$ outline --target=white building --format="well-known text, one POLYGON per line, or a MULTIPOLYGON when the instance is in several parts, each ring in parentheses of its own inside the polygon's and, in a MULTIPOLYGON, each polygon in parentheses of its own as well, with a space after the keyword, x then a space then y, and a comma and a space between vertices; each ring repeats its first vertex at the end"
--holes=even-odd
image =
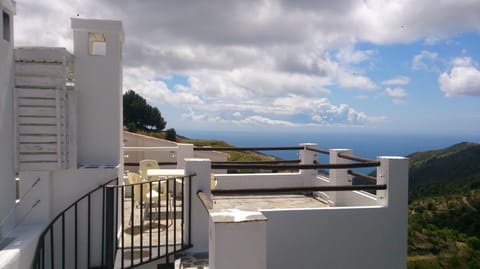
POLYGON ((300 164, 271 164, 237 164, 237 168, 292 169, 297 172, 242 174, 226 174, 211 169, 229 169, 232 164, 206 159, 203 151, 190 145, 151 145, 166 154, 152 157, 158 161, 164 158, 177 162, 176 172, 181 171, 174 184, 161 185, 164 179, 123 187, 122 76, 122 48, 124 41, 122 22, 72 18, 74 50, 73 55, 63 48, 14 48, 13 33, 15 6, 14 0, 0 0, 0 108, 0 268, 158 268, 171 268, 176 259, 177 268, 187 268, 188 255, 180 259, 178 255, 208 253, 208 268, 405 268, 407 257, 407 224, 408 160, 400 157, 380 157, 374 161, 351 158, 352 150, 330 149, 330 164, 322 166, 316 162, 318 153, 322 153, 315 144, 303 144, 298 147, 300 164), (377 194, 367 193, 352 184, 352 174, 347 170, 363 165, 378 166, 375 189, 377 194), (149 189, 160 193, 162 187, 167 189, 165 198, 158 199, 156 212, 152 201, 125 198, 125 190, 133 191, 136 186, 149 189), (316 172, 318 168, 329 169, 329 176, 322 176, 316 172))

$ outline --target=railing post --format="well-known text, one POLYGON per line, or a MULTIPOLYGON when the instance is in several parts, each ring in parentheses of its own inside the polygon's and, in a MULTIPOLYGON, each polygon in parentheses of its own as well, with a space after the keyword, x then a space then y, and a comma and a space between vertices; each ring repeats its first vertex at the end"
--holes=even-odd
MULTIPOLYGON (((329 172, 330 183, 333 185, 352 185, 352 177, 348 173, 348 169, 330 169, 329 172)), ((348 205, 348 199, 351 195, 351 191, 338 191, 336 192, 328 193, 330 200, 334 202, 335 206, 344 206, 348 205)), ((352 155, 352 149, 330 149, 330 153, 329 156, 330 160, 330 164, 347 164, 353 162, 347 159, 341 158, 337 155, 340 153, 352 155)))
POLYGON ((177 168, 180 169, 185 169, 186 165, 185 159, 188 158, 193 158, 194 156, 193 144, 186 144, 178 143, 178 149, 176 154, 177 158, 177 168))
POLYGON ((104 204, 105 208, 105 230, 104 228, 105 234, 105 263, 106 269, 114 269, 115 253, 115 249, 116 243, 115 237, 116 233, 115 224, 114 217, 115 219, 115 195, 116 187, 110 186, 106 186, 104 191, 106 191, 104 204))
MULTIPOLYGON (((392 239, 395 243, 392 252, 398 254, 398 257, 407 257, 408 239, 408 182, 409 160, 408 158, 402 157, 380 156, 378 158, 380 162, 380 167, 377 168, 377 184, 387 184, 387 190, 377 190, 377 201, 378 205, 388 207, 390 221, 391 225, 390 230, 396 232, 392 239)), ((406 269, 406 260, 402 259, 403 264, 398 266, 406 269)))
POLYGON ((203 207, 202 202, 198 199, 197 194, 198 190, 204 192, 207 198, 211 199, 210 179, 211 169, 211 163, 210 159, 188 159, 187 157, 186 162, 185 171, 187 175, 195 175, 192 179, 185 184, 185 194, 187 194, 190 187, 191 191, 189 198, 189 202, 186 203, 186 207, 184 211, 185 225, 191 224, 190 234, 188 227, 184 227, 185 231, 187 231, 184 244, 188 244, 189 238, 193 246, 192 251, 208 251, 208 232, 209 218, 208 214, 203 207), (191 208, 187 208, 189 204, 191 208), (188 213, 190 210, 190 217, 188 213))
MULTIPOLYGON (((314 164, 317 162, 317 158, 318 154, 316 152, 308 150, 306 149, 309 148, 318 149, 318 145, 314 143, 303 143, 299 146, 304 148, 299 151, 299 157, 301 161, 300 164, 314 164)), ((303 186, 311 186, 315 185, 315 180, 317 176, 317 170, 313 169, 306 170, 302 169, 300 172, 302 179, 303 186)))
POLYGON ((380 162, 380 166, 377 171, 377 184, 387 184, 387 190, 378 190, 377 193, 378 205, 387 206, 399 206, 404 207, 406 213, 408 200, 408 167, 409 159, 404 157, 397 157, 383 156, 379 158, 380 162))

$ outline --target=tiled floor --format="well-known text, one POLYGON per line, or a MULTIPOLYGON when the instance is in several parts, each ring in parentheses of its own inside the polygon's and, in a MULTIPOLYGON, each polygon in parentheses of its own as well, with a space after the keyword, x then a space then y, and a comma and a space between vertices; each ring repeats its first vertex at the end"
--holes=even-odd
POLYGON ((159 212, 155 207, 151 214, 147 214, 144 218, 144 208, 141 209, 135 202, 132 207, 132 200, 126 197, 123 207, 123 217, 120 211, 120 217, 124 221, 120 224, 123 228, 119 238, 117 255, 116 268, 121 268, 123 258, 123 266, 127 267, 154 259, 165 254, 167 251, 171 253, 181 248, 183 239, 182 226, 182 212, 181 201, 176 201, 176 207, 169 207, 169 213, 166 212, 166 202, 162 200, 159 212), (133 207, 133 218, 132 215, 132 209, 133 207))

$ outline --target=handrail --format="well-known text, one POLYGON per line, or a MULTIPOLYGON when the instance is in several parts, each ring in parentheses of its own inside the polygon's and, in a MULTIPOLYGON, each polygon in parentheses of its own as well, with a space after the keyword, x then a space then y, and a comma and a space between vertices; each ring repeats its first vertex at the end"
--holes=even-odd
POLYGON ((221 165, 226 164, 273 164, 292 163, 299 163, 302 161, 300 160, 276 160, 272 161, 213 161, 210 163, 215 165, 219 164, 221 165))
POLYGON ((131 183, 119 185, 108 185, 108 187, 115 187, 117 188, 130 187, 138 185, 142 185, 152 183, 156 183, 164 181, 175 180, 175 179, 191 177, 196 176, 195 172, 191 174, 179 176, 170 176, 158 179, 159 180, 147 180, 135 183, 131 183))
POLYGON ((262 151, 260 150, 266 151, 287 150, 300 150, 305 148, 303 147, 298 146, 284 147, 200 147, 196 146, 198 147, 194 147, 194 151, 262 151))
POLYGON ((211 200, 207 197, 205 193, 201 191, 198 191, 197 194, 198 197, 202 203, 202 204, 208 213, 209 212, 213 209, 213 205, 211 200))
MULTIPOLYGON (((177 163, 178 162, 158 162, 156 163, 160 166, 165 165, 175 165, 176 167, 177 163)), ((137 162, 126 162, 125 161, 124 166, 138 166, 141 165, 137 162)))
POLYGON ((253 164, 212 164, 211 167, 213 169, 254 169, 277 170, 285 170, 308 169, 346 169, 357 168, 376 167, 380 166, 380 162, 374 161, 376 162, 349 163, 351 164, 306 164, 288 165, 258 164, 259 163, 253 164))
POLYGON ((324 154, 328 155, 331 153, 327 150, 323 149, 312 148, 308 147, 305 149, 311 151, 324 154))
POLYGON ((325 191, 323 192, 332 191, 344 191, 367 190, 383 190, 387 189, 387 184, 382 184, 380 185, 347 185, 325 186, 297 187, 268 188, 237 189, 229 189, 221 190, 215 189, 211 191, 213 195, 238 195, 261 194, 285 194, 304 193, 308 193, 316 191, 325 191))
POLYGON ((367 163, 373 162, 377 162, 377 160, 370 159, 366 158, 360 157, 349 155, 340 152, 336 155, 341 158, 350 160, 355 161, 367 163))
POLYGON ((378 180, 375 177, 360 173, 352 171, 353 170, 349 170, 346 172, 350 175, 354 176, 368 180, 372 182, 376 182, 378 180))
POLYGON ((123 147, 123 150, 126 151, 178 151, 178 147, 123 147))

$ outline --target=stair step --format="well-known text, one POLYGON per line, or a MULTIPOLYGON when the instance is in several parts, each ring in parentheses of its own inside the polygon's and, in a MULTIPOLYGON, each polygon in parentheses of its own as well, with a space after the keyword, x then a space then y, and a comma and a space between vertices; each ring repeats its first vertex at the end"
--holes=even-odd
POLYGON ((175 269, 208 269, 208 252, 196 252, 194 253, 186 253, 181 257, 175 260, 175 269))

